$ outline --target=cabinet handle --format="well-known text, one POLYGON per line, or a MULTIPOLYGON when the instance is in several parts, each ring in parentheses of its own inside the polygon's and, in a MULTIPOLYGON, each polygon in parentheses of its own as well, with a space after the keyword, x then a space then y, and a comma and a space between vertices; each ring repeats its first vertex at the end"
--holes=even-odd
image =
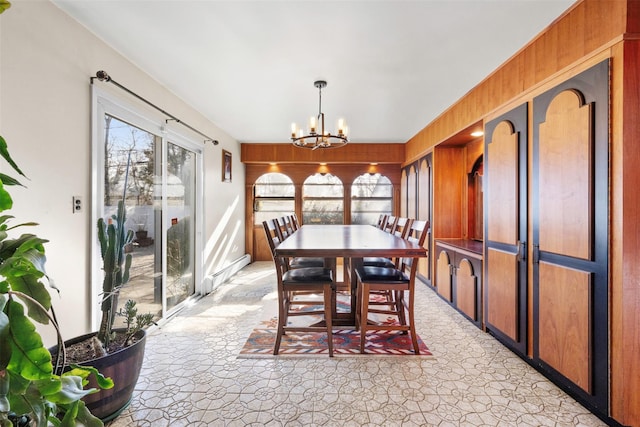
POLYGON ((526 253, 526 242, 517 241, 517 246, 518 244, 517 260, 518 262, 525 261, 527 256, 526 253))
POLYGON ((539 246, 538 244, 534 244, 533 247, 533 262, 534 264, 538 264, 539 263, 540 253, 539 246))

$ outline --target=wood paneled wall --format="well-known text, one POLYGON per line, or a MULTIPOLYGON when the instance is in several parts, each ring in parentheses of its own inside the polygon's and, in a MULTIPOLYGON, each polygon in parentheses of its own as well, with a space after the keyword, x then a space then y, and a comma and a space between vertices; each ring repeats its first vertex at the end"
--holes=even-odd
POLYGON ((432 235, 434 239, 443 238, 462 238, 466 232, 465 222, 466 216, 465 207, 466 183, 466 174, 465 147, 437 147, 433 152, 433 175, 434 191, 432 235))
MULTIPOLYGON (((612 49, 611 110, 612 147, 610 156, 611 180, 610 223, 612 239, 610 243, 611 259, 610 276, 611 314, 610 318, 611 344, 611 412, 613 417, 624 425, 640 426, 640 236, 640 194, 637 189, 640 178, 640 109, 640 40, 629 40, 612 49)), ((636 30, 640 30, 640 19, 639 2, 634 1, 635 19, 630 19, 636 30)))
MULTIPOLYGON (((418 159, 432 147, 449 138, 460 130, 481 119, 487 114, 552 77, 557 73, 608 45, 620 40, 626 30, 627 20, 627 1, 619 0, 606 1, 600 0, 585 0, 575 4, 567 13, 550 25, 547 29, 436 119, 408 141, 406 148, 406 161, 413 161, 418 159)), ((630 0, 629 6, 637 8, 637 0, 630 0)), ((636 28, 640 25, 632 19, 636 28)))
POLYGON ((243 143, 241 147, 241 161, 246 164, 262 164, 276 162, 280 164, 288 163, 295 164, 316 164, 320 163, 337 164, 367 164, 371 163, 386 164, 402 164, 405 159, 405 144, 388 144, 384 143, 374 144, 367 143, 349 144, 343 147, 335 149, 324 149, 314 150, 296 147, 290 143, 282 144, 269 144, 265 143, 249 144, 243 143))

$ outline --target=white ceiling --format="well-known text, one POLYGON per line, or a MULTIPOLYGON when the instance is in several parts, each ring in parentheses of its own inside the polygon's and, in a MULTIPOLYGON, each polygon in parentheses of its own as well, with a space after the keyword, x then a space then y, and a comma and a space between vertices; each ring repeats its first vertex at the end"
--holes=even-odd
MULTIPOLYGON (((339 116, 346 118, 352 142, 405 142, 480 82, 569 8, 574 0, 337 0, 327 1, 279 0, 237 1, 197 0, 52 0, 57 5, 162 84, 240 142, 284 142, 288 140, 291 122, 306 123, 318 110, 318 92, 312 83, 320 78, 329 81, 322 95, 322 108, 332 131, 339 116)), ((129 86, 116 75, 110 76, 121 85, 129 86)), ((140 94, 152 100, 152 94, 140 94)), ((170 112, 170 106, 160 106, 170 112)))

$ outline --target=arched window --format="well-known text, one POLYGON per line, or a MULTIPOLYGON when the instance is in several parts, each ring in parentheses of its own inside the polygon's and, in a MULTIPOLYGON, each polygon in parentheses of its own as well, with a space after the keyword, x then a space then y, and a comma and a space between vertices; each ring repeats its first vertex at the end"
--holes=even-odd
POLYGON ((383 214, 391 215, 393 206, 393 186, 390 180, 385 176, 378 174, 363 174, 356 178, 352 185, 351 220, 352 224, 368 224, 375 225, 380 215, 383 214))
POLYGON ((344 189, 341 180, 333 175, 316 173, 305 180, 302 191, 302 224, 343 224, 344 220, 344 189))
POLYGON ((295 213, 295 188, 292 180, 287 176, 281 173, 267 173, 259 177, 254 184, 254 218, 255 224, 260 224, 265 220, 295 213))

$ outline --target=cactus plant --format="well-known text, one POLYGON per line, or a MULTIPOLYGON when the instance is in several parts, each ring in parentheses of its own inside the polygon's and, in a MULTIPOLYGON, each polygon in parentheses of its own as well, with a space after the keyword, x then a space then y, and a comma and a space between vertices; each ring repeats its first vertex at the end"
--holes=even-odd
POLYGON ((117 311, 119 294, 121 289, 128 282, 132 258, 131 254, 126 253, 126 247, 134 241, 134 231, 125 229, 126 217, 126 208, 122 199, 118 204, 117 213, 107 221, 102 218, 98 219, 98 236, 103 264, 104 278, 103 278, 101 307, 102 315, 97 338, 103 343, 103 347, 107 348, 113 336, 113 325, 117 311))

